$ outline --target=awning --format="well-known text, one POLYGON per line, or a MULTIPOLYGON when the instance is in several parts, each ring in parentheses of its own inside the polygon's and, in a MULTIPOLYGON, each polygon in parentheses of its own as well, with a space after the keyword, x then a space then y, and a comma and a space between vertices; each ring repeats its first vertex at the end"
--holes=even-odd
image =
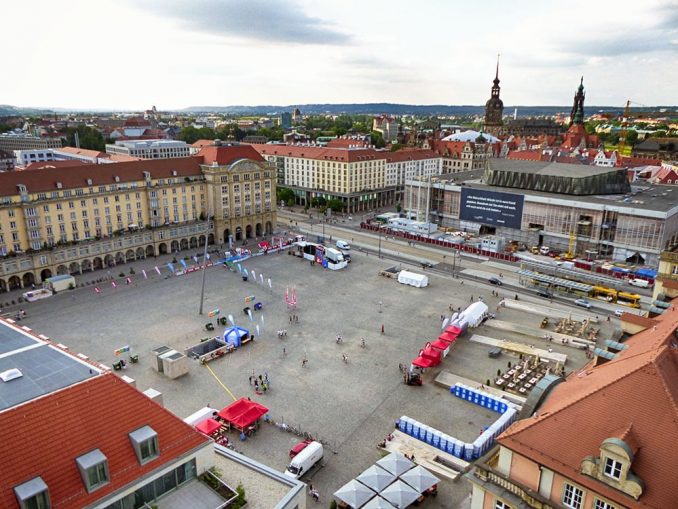
POLYGON ((212 418, 208 418, 197 425, 195 427, 197 430, 207 435, 210 435, 221 428, 221 424, 212 418))
POLYGON ((422 368, 429 368, 435 365, 434 361, 430 358, 420 356, 414 359, 413 359, 411 363, 416 366, 422 368))
POLYGON ((399 476, 405 472, 413 468, 416 465, 399 452, 393 452, 377 461, 376 464, 383 468, 394 475, 399 476))
POLYGON ((390 485, 397 477, 377 465, 372 465, 355 478, 360 482, 376 492, 378 492, 390 485))
POLYGON ((463 332, 461 328, 454 325, 451 325, 445 329, 444 334, 448 333, 451 334, 458 336, 459 335, 463 332))
POLYGON ((269 409, 258 403, 244 398, 242 398, 221 410, 218 415, 225 420, 229 422, 237 428, 242 429, 251 425, 267 413, 269 409))
POLYGON ((608 339, 605 340, 605 345, 610 348, 612 348, 620 351, 628 348, 628 345, 615 341, 608 339))
POLYGON ((402 474, 399 479, 401 479, 420 493, 422 493, 436 484, 441 481, 435 476, 419 465, 402 474))
POLYGON ((393 505, 397 507, 407 507, 420 497, 420 493, 401 480, 399 478, 398 480, 379 493, 379 495, 388 501, 393 505))
POLYGON ((449 332, 443 332, 439 337, 441 340, 449 342, 454 342, 458 338, 458 334, 449 332))
POLYGON ((595 348, 594 351, 594 355, 610 360, 616 358, 616 354, 613 353, 602 349, 600 348, 595 348))
POLYGON ((520 269, 518 272, 519 275, 532 279, 539 282, 546 283, 550 285, 562 287, 580 291, 588 293, 592 290, 592 286, 574 281, 560 278, 524 269, 520 269))
POLYGON ((430 342, 426 343, 425 347, 422 353, 420 353, 420 356, 429 358, 433 361, 435 366, 441 362, 441 354, 440 350, 433 348, 430 342))
POLYGON ((377 494, 375 492, 366 486, 354 479, 353 479, 340 488, 333 494, 335 498, 340 500, 352 508, 356 509, 361 507, 377 494))
POLYGON ((431 343, 431 346, 438 349, 443 350, 447 350, 445 349, 449 348, 452 343, 448 341, 445 341, 439 338, 435 341, 431 343))

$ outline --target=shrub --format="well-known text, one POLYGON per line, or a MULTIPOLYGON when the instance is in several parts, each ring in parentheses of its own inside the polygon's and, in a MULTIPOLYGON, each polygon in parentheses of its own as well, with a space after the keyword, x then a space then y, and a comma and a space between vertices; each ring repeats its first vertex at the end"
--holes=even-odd
POLYGON ((173 256, 172 263, 177 263, 177 259, 178 258, 174 257, 173 256))
POLYGON ((119 277, 125 277, 125 273, 124 272, 120 272, 119 277))
POLYGON ((16 305, 16 301, 14 300, 12 300, 11 303, 12 305, 16 305))
POLYGON ((71 290, 75 288, 75 285, 72 283, 69 284, 69 289, 71 290))
POLYGON ((136 273, 133 267, 131 269, 130 267, 129 273, 130 275, 134 275, 136 273))

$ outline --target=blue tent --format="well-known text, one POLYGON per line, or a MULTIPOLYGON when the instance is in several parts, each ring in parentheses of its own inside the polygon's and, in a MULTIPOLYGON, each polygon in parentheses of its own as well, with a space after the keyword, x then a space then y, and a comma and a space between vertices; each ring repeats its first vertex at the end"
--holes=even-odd
POLYGON ((641 276, 646 277, 651 279, 655 279, 657 275, 657 271, 653 269, 647 268, 643 268, 636 270, 635 273, 637 276, 641 276))
POLYGON ((225 330, 223 335, 223 339, 225 343, 231 344, 235 347, 241 346, 242 340, 248 338, 250 334, 249 330, 236 326, 229 328, 225 330))

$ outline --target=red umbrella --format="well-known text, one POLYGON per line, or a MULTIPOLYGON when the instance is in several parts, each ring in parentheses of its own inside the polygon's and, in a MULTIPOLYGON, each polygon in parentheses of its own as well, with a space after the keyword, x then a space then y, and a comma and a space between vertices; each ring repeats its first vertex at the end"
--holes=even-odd
POLYGON ((221 428, 221 424, 212 418, 209 418, 195 426, 197 430, 207 435, 210 435, 221 428))

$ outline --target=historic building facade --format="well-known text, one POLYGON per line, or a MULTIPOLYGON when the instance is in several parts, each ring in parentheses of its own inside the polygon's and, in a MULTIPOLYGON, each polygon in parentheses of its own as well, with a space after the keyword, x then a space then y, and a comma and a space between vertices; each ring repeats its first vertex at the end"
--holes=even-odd
POLYGON ((102 165, 85 165, 68 168, 52 168, 0 173, 0 292, 38 284, 46 278, 58 274, 76 274, 200 246, 206 243, 227 243, 230 235, 235 242, 272 232, 276 222, 275 205, 275 173, 250 146, 225 145, 205 148, 195 157, 136 161, 102 165), (215 217, 208 228, 205 219, 208 213, 215 217))

